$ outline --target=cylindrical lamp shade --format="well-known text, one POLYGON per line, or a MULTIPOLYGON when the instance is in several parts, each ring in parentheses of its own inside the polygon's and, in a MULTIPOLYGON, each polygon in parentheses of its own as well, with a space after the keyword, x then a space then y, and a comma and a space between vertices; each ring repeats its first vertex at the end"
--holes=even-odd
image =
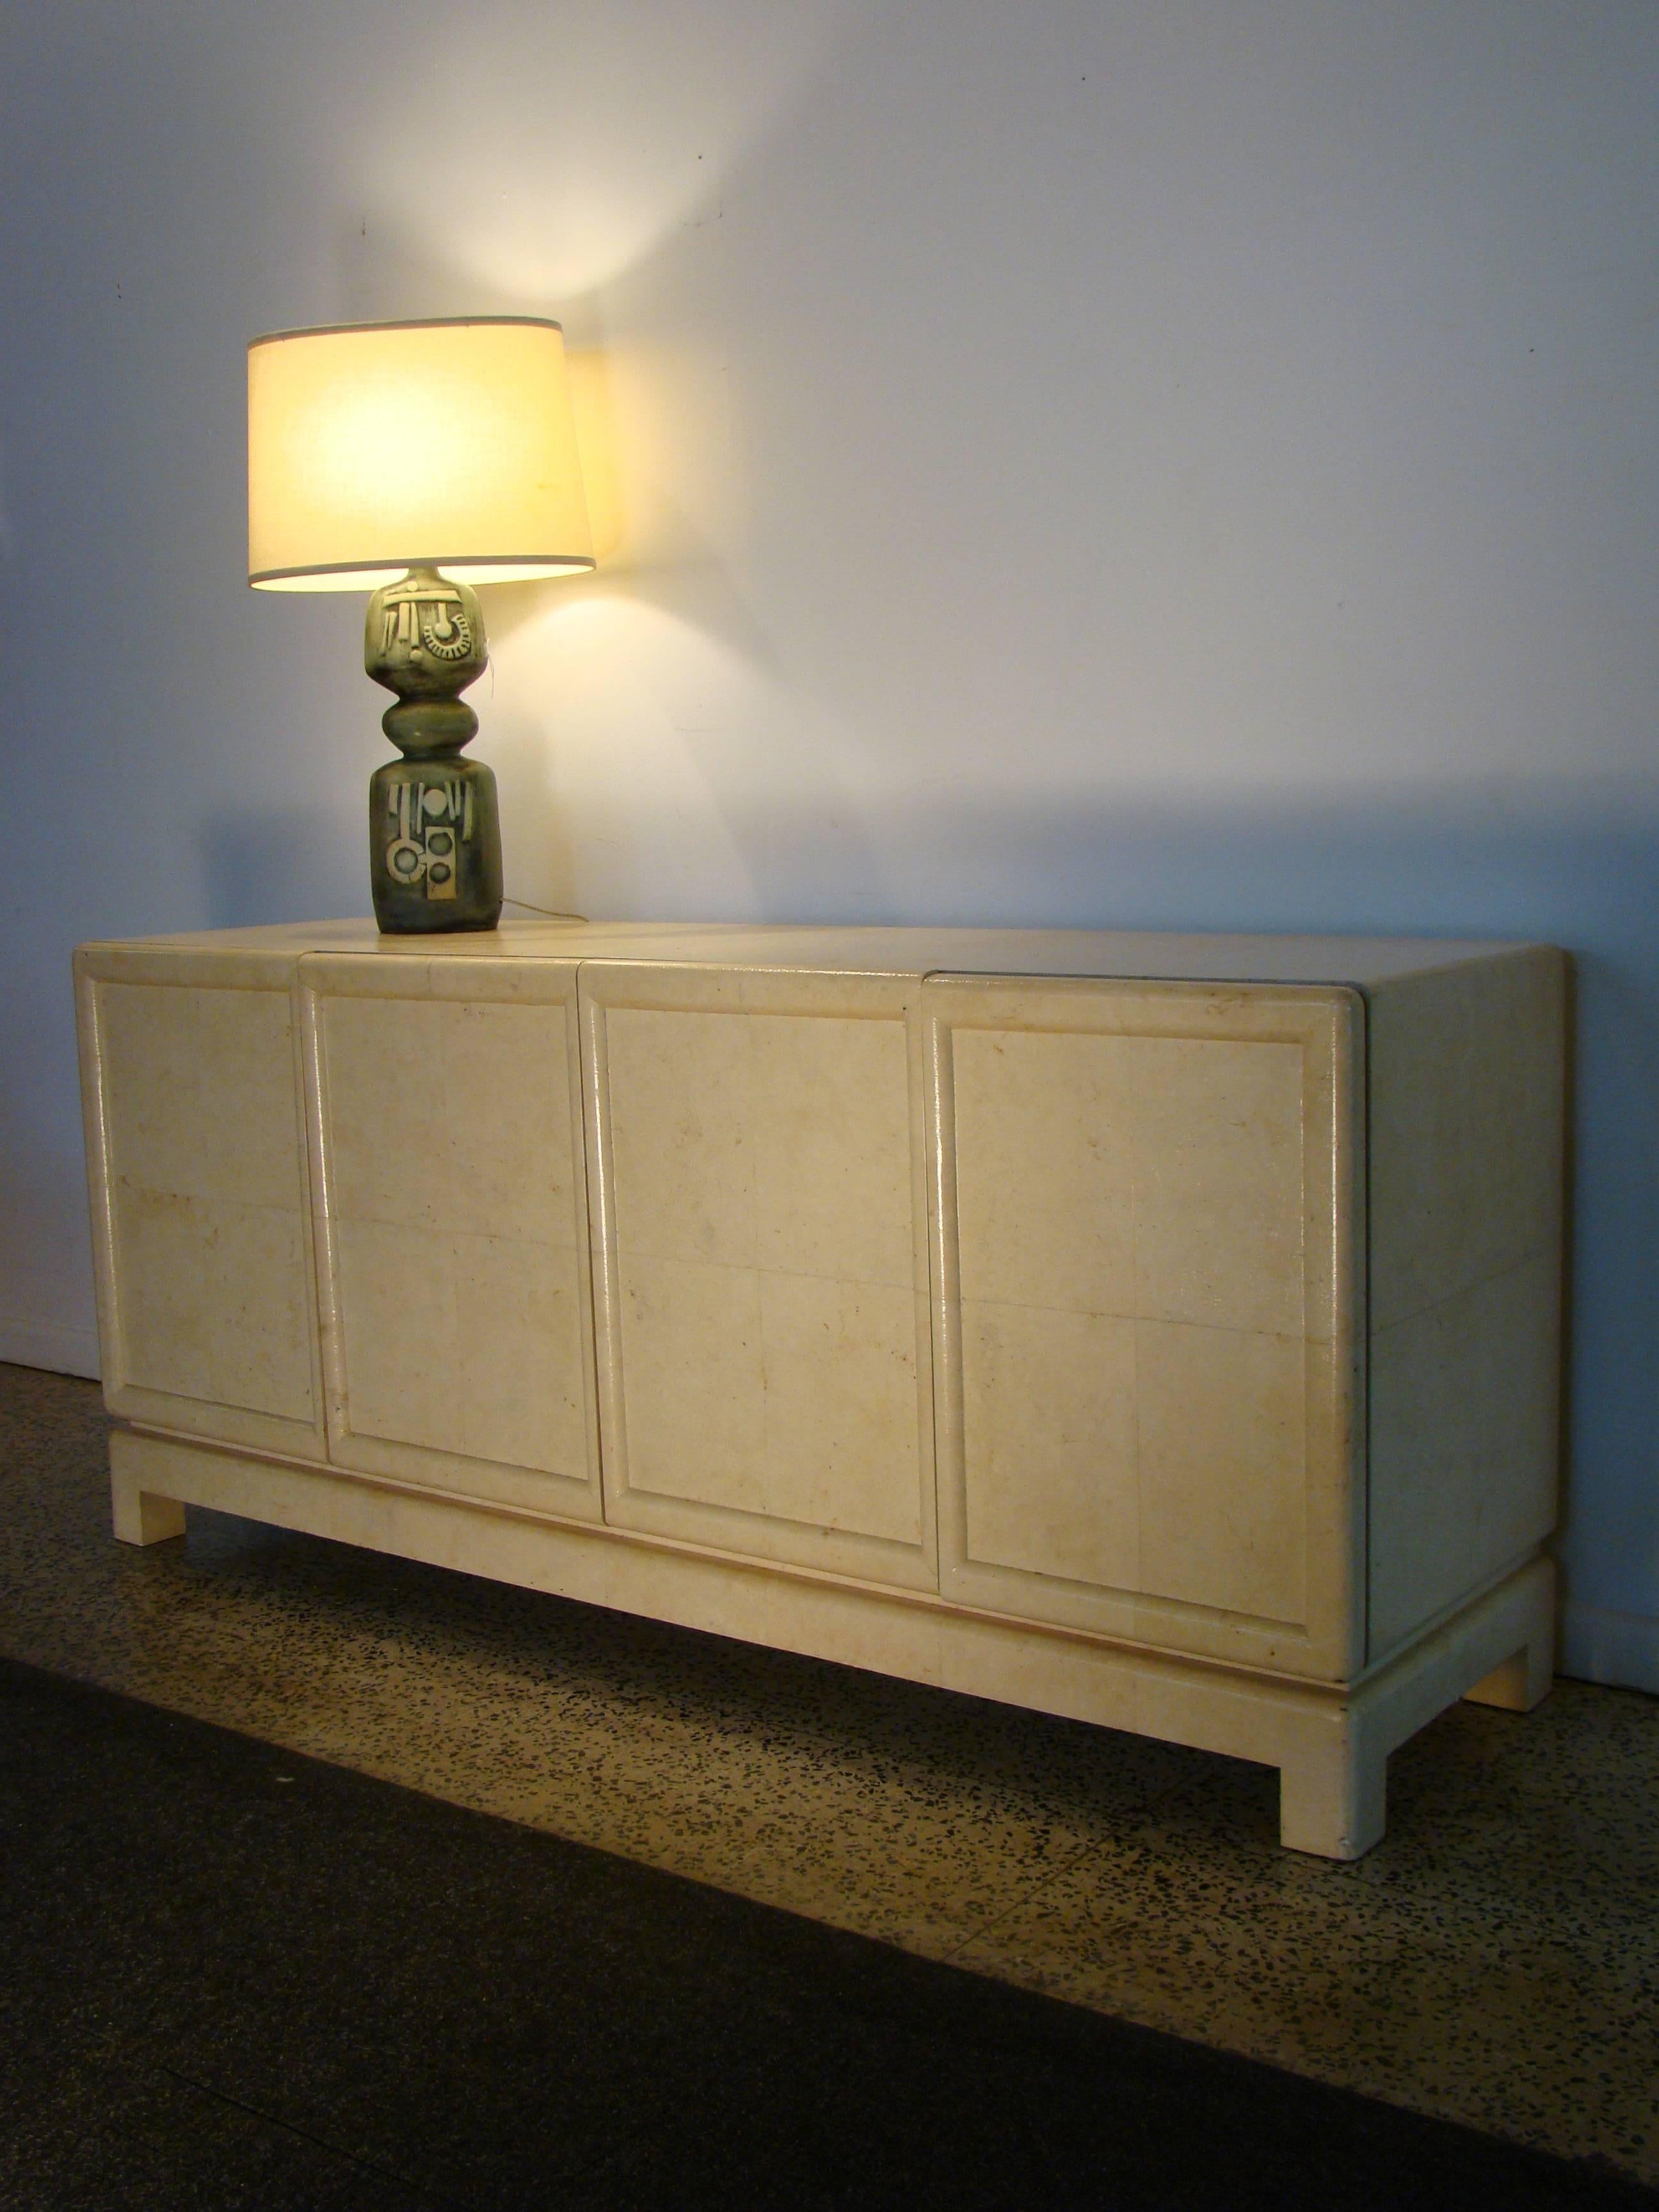
POLYGON ((249 345, 249 583, 271 590, 374 590, 421 565, 440 568, 471 584, 544 577, 592 568, 593 562, 559 324, 506 318, 351 326, 274 333, 249 345))

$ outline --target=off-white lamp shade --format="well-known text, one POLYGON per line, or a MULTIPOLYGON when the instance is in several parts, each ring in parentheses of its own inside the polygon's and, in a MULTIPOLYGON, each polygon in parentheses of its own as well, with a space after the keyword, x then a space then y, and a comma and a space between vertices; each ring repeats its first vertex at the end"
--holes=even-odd
POLYGON ((270 590, 374 590, 420 565, 441 568, 474 585, 590 570, 594 566, 559 325, 526 319, 486 319, 282 331, 249 345, 249 583, 270 590))

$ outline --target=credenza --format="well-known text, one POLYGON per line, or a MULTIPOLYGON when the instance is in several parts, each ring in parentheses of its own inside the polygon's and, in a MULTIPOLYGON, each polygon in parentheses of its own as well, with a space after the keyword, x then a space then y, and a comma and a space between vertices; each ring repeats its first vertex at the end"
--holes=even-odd
POLYGON ((1283 1842, 1346 1859, 1382 1834, 1388 1754, 1460 1696, 1525 1710, 1551 1680, 1558 1444, 1565 961, 1548 946, 1006 930, 544 924, 437 939, 379 939, 367 922, 262 928, 82 946, 76 971, 116 1535, 143 1545, 179 1534, 191 1504, 1279 1767, 1283 1842))

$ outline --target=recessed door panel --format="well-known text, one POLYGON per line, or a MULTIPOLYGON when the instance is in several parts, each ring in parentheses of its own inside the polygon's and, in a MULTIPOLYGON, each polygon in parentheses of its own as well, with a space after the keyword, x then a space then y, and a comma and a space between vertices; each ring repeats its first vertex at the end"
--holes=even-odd
POLYGON ((182 961, 175 980, 156 981, 155 965, 126 981, 118 951, 82 963, 81 983, 106 1395, 112 1410, 131 1419, 308 1456, 322 1455, 322 1419, 307 1176, 290 973, 280 965, 222 981, 182 961))
POLYGON ((915 1586, 933 1584, 933 1513, 921 1071, 916 980, 588 963, 581 974, 588 1097, 606 1516, 617 1524, 915 1586))
POLYGON ((1356 1285, 1359 1152, 1353 1073, 1359 1038, 1358 1000, 1341 989, 933 978, 925 986, 940 1205, 935 1246, 939 1407, 941 1589, 959 1601, 1297 1672, 1337 1674, 1349 1655, 1346 1594, 1358 1547, 1356 1285))
POLYGON ((574 963, 315 957, 302 963, 319 1177, 331 1455, 340 1463, 580 1518, 599 1516, 574 963))

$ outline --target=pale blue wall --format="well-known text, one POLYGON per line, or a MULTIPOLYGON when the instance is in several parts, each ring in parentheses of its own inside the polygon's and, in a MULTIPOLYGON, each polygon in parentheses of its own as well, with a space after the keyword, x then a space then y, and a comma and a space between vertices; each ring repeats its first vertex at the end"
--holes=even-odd
POLYGON ((594 914, 1036 921, 1540 935, 1571 946, 1580 963, 1570 1577, 1577 1662, 1659 1688, 1659 623, 1655 622, 1659 15, 1647 0, 505 0, 5 4, 0 124, 0 491, 7 648, 0 1350, 71 1366, 89 1358, 90 1304, 67 989, 68 951, 80 937, 362 909, 362 784, 381 750, 351 601, 257 599, 242 586, 242 344, 264 328, 398 313, 550 312, 604 361, 623 551, 592 584, 493 595, 497 666, 479 702, 507 808, 511 889, 594 914))

